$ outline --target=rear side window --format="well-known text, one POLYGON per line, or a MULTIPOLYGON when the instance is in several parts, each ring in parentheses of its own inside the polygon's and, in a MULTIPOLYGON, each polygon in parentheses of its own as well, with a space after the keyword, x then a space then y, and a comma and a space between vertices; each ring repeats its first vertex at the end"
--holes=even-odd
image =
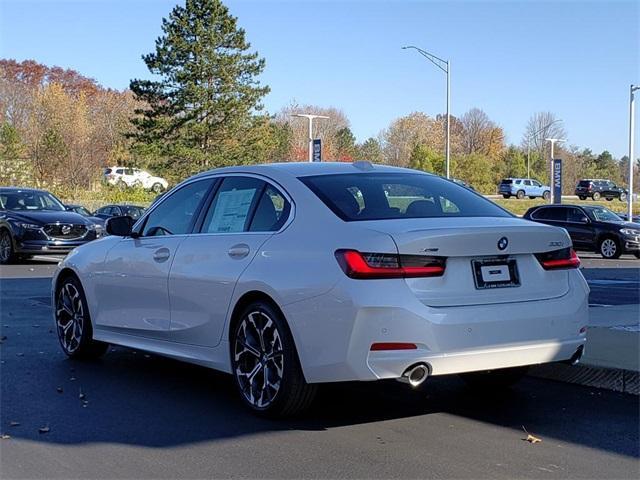
POLYGON ((266 182, 250 177, 231 176, 224 179, 213 200, 206 215, 201 232, 206 233, 236 233, 248 230, 250 217, 262 195, 266 182))
POLYGON ((578 186, 585 187, 586 187, 590 186, 592 182, 590 181, 583 180, 578 183, 578 186))
POLYGON ((511 215, 493 203, 461 186, 436 176, 415 173, 362 173, 360 174, 343 174, 302 177, 298 178, 319 197, 337 216, 346 221, 416 218, 455 217, 507 217, 511 215))
POLYGON ((277 231, 283 226, 289 216, 290 204, 281 193, 277 191, 274 187, 267 185, 262 194, 259 200, 252 220, 248 231, 263 232, 277 231))
POLYGON ((509 185, 513 183, 513 180, 511 179, 503 179, 501 182, 501 184, 509 185))
POLYGON ((541 208, 535 211, 532 215, 533 219, 545 220, 562 221, 566 221, 566 209, 562 207, 549 207, 545 208, 541 208))
POLYGON ((104 174, 106 175, 111 174, 112 170, 111 168, 107 168, 104 170, 104 174))

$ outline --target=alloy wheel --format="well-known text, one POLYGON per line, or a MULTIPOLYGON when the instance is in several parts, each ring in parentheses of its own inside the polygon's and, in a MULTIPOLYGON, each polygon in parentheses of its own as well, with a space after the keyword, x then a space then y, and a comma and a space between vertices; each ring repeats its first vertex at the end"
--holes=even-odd
POLYGON ((607 258, 612 258, 616 253, 618 248, 614 240, 610 239, 606 239, 601 242, 600 250, 602 255, 607 258))
POLYGON ((82 339, 85 317, 84 308, 80 294, 75 286, 71 283, 65 283, 58 293, 56 305, 56 321, 59 339, 63 347, 68 354, 74 353, 79 347, 82 339))
POLYGON ((266 409, 273 403, 280 389, 284 372, 284 352, 280 333, 274 321, 264 312, 258 310, 250 313, 243 318, 236 331, 234 346, 235 374, 243 396, 255 409, 266 409))
POLYGON ((12 254, 12 245, 10 235, 6 231, 0 232, 0 263, 4 263, 8 262, 12 254))

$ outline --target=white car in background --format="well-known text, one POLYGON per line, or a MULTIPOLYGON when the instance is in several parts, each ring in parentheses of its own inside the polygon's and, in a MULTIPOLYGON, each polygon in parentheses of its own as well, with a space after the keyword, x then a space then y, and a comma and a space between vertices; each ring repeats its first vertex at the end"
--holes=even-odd
POLYGON ((202 173, 183 182, 153 204, 135 224, 126 216, 107 220, 108 236, 75 249, 59 266, 53 278, 54 315, 61 347, 71 358, 103 355, 111 343, 148 351, 231 373, 244 403, 255 411, 273 415, 290 415, 308 406, 320 382, 397 379, 417 387, 430 376, 460 374, 470 382, 488 389, 508 385, 522 376, 528 365, 559 361, 577 362, 583 353, 588 317, 588 285, 578 269, 579 263, 566 230, 519 219, 471 190, 434 175, 412 170, 360 163, 290 163, 226 168, 202 173))
POLYGON ((154 176, 144 170, 133 168, 115 166, 104 169, 104 176, 105 180, 108 184, 121 186, 134 187, 138 186, 156 193, 160 193, 168 188, 168 181, 160 177, 154 176))

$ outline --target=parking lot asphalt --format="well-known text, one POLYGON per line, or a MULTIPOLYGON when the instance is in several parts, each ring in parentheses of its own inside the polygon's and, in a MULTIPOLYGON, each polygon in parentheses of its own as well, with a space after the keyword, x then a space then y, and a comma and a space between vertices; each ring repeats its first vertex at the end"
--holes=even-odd
POLYGON ((52 328, 47 265, 32 263, 13 267, 10 279, 4 266, 0 272, 0 432, 11 437, 0 440, 0 478, 201 478, 206 477, 303 478, 638 478, 640 397, 528 377, 511 390, 498 395, 470 390, 456 377, 433 377, 416 392, 397 382, 324 386, 312 410, 298 420, 272 421, 258 418, 242 409, 228 376, 205 369, 122 348, 114 348, 100 361, 83 363, 70 360, 63 356, 52 328), (543 441, 535 444, 526 442, 523 427, 543 441))

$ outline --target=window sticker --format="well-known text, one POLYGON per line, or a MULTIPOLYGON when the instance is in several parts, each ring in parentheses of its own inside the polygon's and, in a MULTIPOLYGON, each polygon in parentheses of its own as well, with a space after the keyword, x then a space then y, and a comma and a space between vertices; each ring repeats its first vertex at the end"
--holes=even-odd
POLYGON ((243 232, 245 223, 252 200, 255 194, 255 189, 246 189, 244 190, 236 190, 220 192, 218 196, 214 213, 208 231, 211 232, 243 232))

